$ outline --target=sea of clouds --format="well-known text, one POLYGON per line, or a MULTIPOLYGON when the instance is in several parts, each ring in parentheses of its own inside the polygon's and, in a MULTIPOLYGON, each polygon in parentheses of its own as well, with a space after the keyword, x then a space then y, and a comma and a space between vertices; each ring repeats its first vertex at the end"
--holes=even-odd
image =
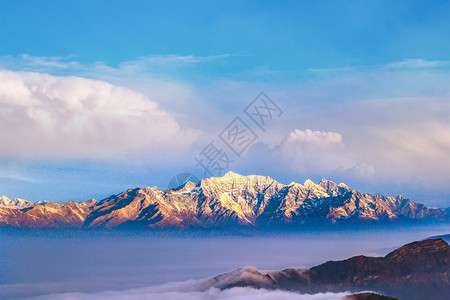
POLYGON ((241 299, 262 300, 275 300, 279 299, 288 300, 305 300, 307 299, 320 300, 341 299, 350 293, 334 293, 302 294, 287 291, 273 290, 257 289, 246 287, 239 287, 223 290, 212 288, 202 291, 191 289, 198 281, 190 280, 191 281, 168 283, 156 286, 118 291, 105 291, 93 293, 60 293, 40 296, 30 299, 62 299, 66 300, 79 299, 91 299, 95 300, 112 299, 138 299, 167 300, 209 300, 218 299, 237 300, 241 299))

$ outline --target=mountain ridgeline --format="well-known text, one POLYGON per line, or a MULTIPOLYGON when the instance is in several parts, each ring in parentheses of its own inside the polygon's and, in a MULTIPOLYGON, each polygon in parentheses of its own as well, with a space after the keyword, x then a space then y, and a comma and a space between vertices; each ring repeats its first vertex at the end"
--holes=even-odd
MULTIPOLYGON (((382 257, 355 256, 341 261, 330 261, 308 269, 302 268, 290 268, 280 271, 262 271, 252 267, 243 268, 202 281, 197 284, 197 288, 203 290, 213 287, 221 289, 226 289, 236 287, 249 287, 275 290, 279 289, 311 294, 329 292, 361 292, 370 290, 400 299, 447 299, 450 294, 450 246, 441 238, 414 242, 403 246, 382 257)), ((386 299, 386 297, 372 295, 372 299, 386 299)))
POLYGON ((70 201, 66 203, 42 202, 36 204, 20 199, 10 200, 3 196, 0 205, 0 226, 9 226, 23 228, 206 228, 252 227, 276 228, 288 226, 341 224, 374 222, 379 223, 409 221, 413 222, 426 221, 449 222, 449 213, 442 209, 432 209, 400 196, 386 197, 379 194, 371 195, 358 192, 345 185, 323 180, 317 185, 308 179, 304 184, 292 183, 288 185, 281 184, 269 177, 257 176, 243 176, 230 172, 222 177, 214 177, 195 183, 189 182, 175 189, 161 190, 156 187, 130 189, 117 195, 111 196, 99 202, 92 200, 81 202, 70 201))

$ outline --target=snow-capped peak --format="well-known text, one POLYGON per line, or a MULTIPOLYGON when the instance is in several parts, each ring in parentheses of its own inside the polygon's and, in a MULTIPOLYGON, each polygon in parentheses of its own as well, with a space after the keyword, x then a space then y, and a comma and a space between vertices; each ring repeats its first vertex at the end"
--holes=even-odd
POLYGON ((0 207, 5 207, 15 209, 20 209, 32 206, 34 204, 31 202, 23 199, 17 198, 10 200, 8 197, 4 196, 0 196, 0 207))
POLYGON ((309 186, 316 186, 316 185, 312 180, 308 179, 304 182, 304 183, 303 185, 308 187, 309 186))
POLYGON ((222 177, 227 178, 234 178, 243 177, 242 175, 235 173, 231 171, 228 172, 222 177))

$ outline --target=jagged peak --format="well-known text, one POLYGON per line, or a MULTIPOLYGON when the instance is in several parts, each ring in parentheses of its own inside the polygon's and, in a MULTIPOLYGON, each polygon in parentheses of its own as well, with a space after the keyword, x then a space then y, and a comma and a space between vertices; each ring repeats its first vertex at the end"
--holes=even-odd
POLYGON ((97 202, 97 200, 92 198, 93 199, 90 199, 86 201, 82 202, 83 203, 87 204, 88 205, 95 205, 97 202))
POLYGON ((333 181, 330 181, 324 178, 322 178, 319 184, 319 185, 324 184, 331 182, 333 181))
POLYGON ((227 181, 237 181, 237 180, 241 181, 254 180, 254 179, 259 180, 264 180, 275 181, 275 180, 268 176, 256 175, 243 175, 230 171, 221 177, 212 177, 205 179, 201 179, 200 183, 208 182, 227 181))
POLYGON ((46 200, 42 200, 35 202, 36 205, 40 205, 48 203, 50 203, 50 201, 46 200))
POLYGON ((322 178, 319 184, 320 186, 324 187, 331 186, 329 185, 333 186, 337 186, 338 185, 334 182, 330 180, 328 180, 324 178, 322 178))
POLYGON ((304 185, 315 185, 315 184, 312 180, 308 179, 304 182, 303 186, 304 185))
POLYGON ((324 188, 328 190, 331 188, 335 188, 338 187, 347 189, 351 189, 346 184, 342 182, 338 184, 330 180, 324 179, 324 178, 320 181, 319 185, 324 188))
POLYGON ((225 175, 220 178, 238 178, 247 177, 242 175, 241 175, 237 173, 230 171, 228 171, 225 175))
POLYGON ((173 190, 175 192, 184 192, 189 191, 197 187, 198 185, 198 183, 190 181, 186 181, 186 182, 175 188, 173 188, 166 191, 173 190))
MULTIPOLYGON (((222 177, 211 177, 196 184, 191 182, 186 183, 182 190, 171 189, 164 191, 160 190, 156 187, 151 187, 130 189, 117 195, 113 195, 100 201, 90 200, 75 208, 80 208, 89 216, 86 222, 88 227, 92 225, 92 220, 97 219, 99 224, 110 224, 107 226, 119 226, 120 222, 134 222, 139 215, 154 221, 152 216, 157 216, 158 211, 163 213, 163 221, 150 226, 183 226, 181 222, 188 222, 188 226, 213 226, 237 222, 254 226, 258 226, 265 223, 267 219, 284 224, 308 222, 310 216, 314 217, 329 205, 333 205, 328 214, 318 216, 332 223, 343 220, 381 220, 387 216, 391 219, 399 219, 403 217, 421 220, 427 218, 446 221, 450 218, 447 213, 442 210, 429 211, 425 206, 416 205, 410 201, 399 201, 400 197, 388 197, 382 200, 387 204, 382 206, 386 208, 381 211, 369 209, 363 211, 374 199, 368 195, 351 190, 351 203, 346 208, 348 191, 345 185, 322 179, 319 185, 308 179, 302 184, 293 182, 288 186, 281 184, 269 177, 254 175, 244 176, 233 172, 229 172, 222 177), (155 215, 140 214, 150 202, 156 204, 155 208, 149 207, 155 215), (292 218, 294 212, 302 216, 301 220, 292 218), (361 204, 354 204, 361 199, 361 204), (115 213, 120 210, 120 214, 115 213)), ((33 209, 22 209, 14 218, 23 218, 24 222, 32 219, 23 214, 48 214, 49 221, 53 216, 52 207, 63 207, 61 203, 48 203, 43 205, 32 205, 33 209), (50 208, 47 213, 44 208, 50 208)), ((16 224, 17 219, 11 219, 8 224, 16 224)), ((66 204, 71 208, 75 203, 71 202, 66 204)), ((42 221, 36 220, 37 224, 42 221)))
POLYGON ((313 180, 308 179, 304 182, 303 186, 309 187, 311 186, 315 187, 313 186, 317 186, 317 184, 312 181, 313 180))
POLYGON ((141 188, 137 189, 137 192, 140 193, 147 193, 158 192, 162 191, 156 186, 152 186, 154 187, 149 187, 141 188))
POLYGON ((227 180, 232 180, 236 179, 245 178, 249 176, 244 176, 237 173, 231 172, 233 171, 229 171, 224 175, 223 176, 211 177, 208 178, 200 180, 201 184, 203 182, 220 181, 227 180))

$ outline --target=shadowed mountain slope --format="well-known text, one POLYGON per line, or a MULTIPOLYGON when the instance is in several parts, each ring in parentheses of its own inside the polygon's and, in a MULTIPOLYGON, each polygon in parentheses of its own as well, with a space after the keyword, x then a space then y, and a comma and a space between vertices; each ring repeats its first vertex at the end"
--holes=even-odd
POLYGON ((423 241, 410 243, 388 254, 384 257, 375 257, 357 256, 341 261, 330 261, 315 267, 308 269, 291 268, 280 271, 261 271, 251 267, 236 270, 229 273, 217 276, 199 283, 196 288, 205 289, 212 287, 223 289, 235 287, 247 287, 271 289, 281 289, 303 293, 342 292, 348 291, 356 293, 370 290, 401 299, 447 299, 450 294, 450 247, 443 239, 430 239, 423 241))
POLYGON ((96 228, 103 227, 152 228, 203 228, 251 226, 276 228, 282 226, 298 226, 304 224, 363 223, 372 222, 413 221, 449 221, 448 212, 441 209, 431 209, 400 196, 394 197, 386 197, 378 194, 372 195, 361 193, 350 188, 343 183, 339 184, 323 179, 318 185, 309 180, 303 184, 293 183, 286 185, 281 184, 269 177, 257 176, 243 176, 230 172, 222 177, 214 177, 195 183, 189 182, 179 188, 162 191, 155 187, 130 189, 117 195, 111 196, 97 203, 93 200, 82 202, 25 204, 26 208, 10 206, 0 208, 0 225, 22 227, 73 227, 96 228))

